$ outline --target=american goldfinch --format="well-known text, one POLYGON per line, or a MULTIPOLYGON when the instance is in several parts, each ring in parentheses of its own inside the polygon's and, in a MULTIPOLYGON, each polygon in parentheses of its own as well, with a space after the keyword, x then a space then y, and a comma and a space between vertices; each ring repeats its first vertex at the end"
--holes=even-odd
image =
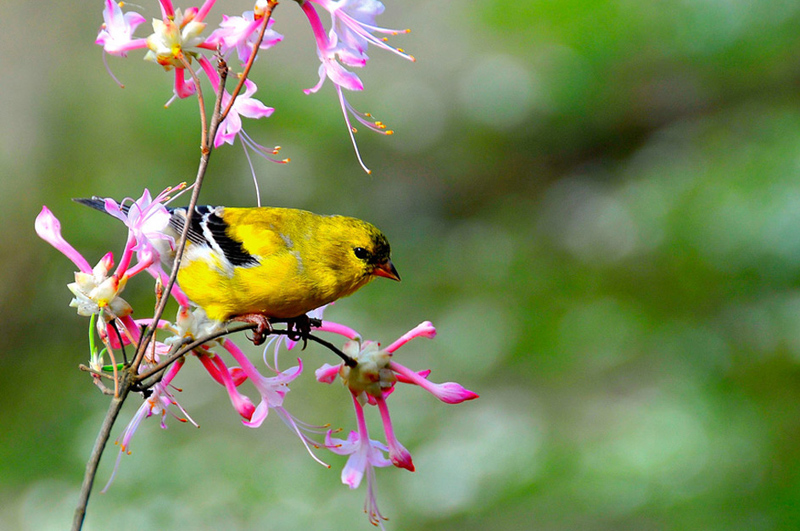
MULTIPOLYGON (((353 293, 379 275, 399 282, 400 278, 390 258, 390 245, 382 232, 370 223, 354 218, 336 215, 320 215, 297 209, 268 207, 240 208, 213 206, 197 206, 191 220, 187 242, 177 278, 179 285, 191 301, 204 310, 209 318, 221 322, 233 319, 260 324, 256 337, 269 328, 268 319, 292 319, 302 317, 309 311, 353 293)), ((164 233, 177 241, 184 229, 187 208, 169 209, 171 217, 164 233)), ((96 197, 75 201, 105 212, 105 200, 96 197)), ((174 255, 165 239, 158 250, 170 265, 174 255)))

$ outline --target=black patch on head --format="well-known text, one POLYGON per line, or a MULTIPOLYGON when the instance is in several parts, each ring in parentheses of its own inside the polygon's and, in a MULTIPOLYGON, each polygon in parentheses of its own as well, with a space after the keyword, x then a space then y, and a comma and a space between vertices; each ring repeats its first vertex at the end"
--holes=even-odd
POLYGON ((382 233, 378 233, 373 238, 374 250, 371 258, 370 263, 375 264, 382 264, 386 262, 390 259, 390 246, 388 241, 382 233))

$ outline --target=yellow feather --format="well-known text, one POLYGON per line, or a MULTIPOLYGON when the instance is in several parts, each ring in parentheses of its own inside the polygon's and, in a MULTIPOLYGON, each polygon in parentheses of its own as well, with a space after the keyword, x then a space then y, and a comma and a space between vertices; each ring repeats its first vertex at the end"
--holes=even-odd
POLYGON ((384 235, 374 226, 358 219, 341 216, 323 216, 296 209, 262 207, 258 208, 223 208, 220 215, 227 225, 226 236, 241 244, 243 249, 259 261, 259 265, 226 267, 226 260, 210 247, 189 244, 178 275, 178 282, 188 297, 213 319, 223 321, 239 315, 257 313, 276 318, 293 318, 354 292, 378 275, 400 280, 389 258, 389 246, 384 235))

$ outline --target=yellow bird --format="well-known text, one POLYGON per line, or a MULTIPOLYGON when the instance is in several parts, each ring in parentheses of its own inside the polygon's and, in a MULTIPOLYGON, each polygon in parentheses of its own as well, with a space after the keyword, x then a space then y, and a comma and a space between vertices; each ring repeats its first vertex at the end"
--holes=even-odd
MULTIPOLYGON (((291 320, 301 318, 309 311, 353 293, 379 275, 399 282, 399 276, 390 258, 390 245, 383 233, 372 224, 358 219, 336 215, 320 215, 297 209, 268 207, 240 208, 213 206, 197 206, 191 220, 187 242, 177 279, 180 286, 191 301, 204 310, 209 318, 222 322, 236 320, 259 324, 254 340, 263 340, 263 333, 270 329, 268 318, 291 320)), ((184 229, 187 208, 172 208, 168 227, 163 231, 177 241, 184 229)), ((76 199, 76 201, 101 211, 105 211, 103 198, 76 199)), ((171 258, 167 252, 161 255, 165 260, 171 258)))

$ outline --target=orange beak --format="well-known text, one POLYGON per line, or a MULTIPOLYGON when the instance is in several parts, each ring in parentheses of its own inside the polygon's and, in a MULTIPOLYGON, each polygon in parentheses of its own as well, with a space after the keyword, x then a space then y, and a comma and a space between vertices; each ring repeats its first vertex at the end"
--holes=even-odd
POLYGON ((377 265, 373 272, 374 275, 383 277, 391 279, 396 281, 400 281, 399 275, 396 269, 391 260, 387 260, 387 261, 381 264, 377 265))

